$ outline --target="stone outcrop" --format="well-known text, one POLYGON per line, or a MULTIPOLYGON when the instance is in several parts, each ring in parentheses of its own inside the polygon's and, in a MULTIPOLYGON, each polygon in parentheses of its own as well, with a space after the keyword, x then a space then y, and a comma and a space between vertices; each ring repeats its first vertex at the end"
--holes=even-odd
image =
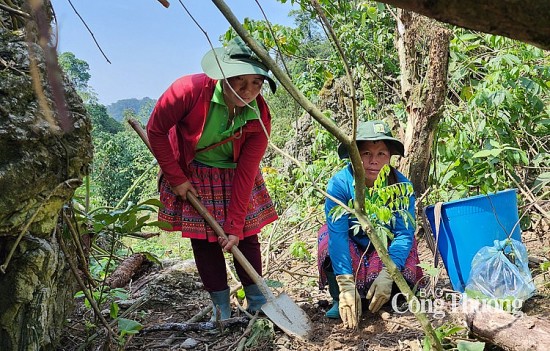
MULTIPOLYGON (((327 113, 345 132, 349 134, 351 130, 351 107, 352 101, 350 95, 350 91, 349 84, 346 77, 333 79, 327 81, 319 93, 318 104, 318 108, 322 111, 327 113)), ((298 119, 296 127, 296 135, 300 137, 293 138, 286 142, 283 149, 292 156, 301 162, 310 163, 312 160, 312 152, 313 142, 315 138, 315 131, 314 120, 307 112, 298 119)), ((291 170, 297 167, 291 160, 285 158, 283 161, 283 172, 289 176, 291 175, 291 170)), ((356 100, 360 101, 359 96, 356 100)), ((358 80, 354 83, 358 84, 358 80)))
MULTIPOLYGON (((76 287, 66 259, 60 249, 56 233, 61 231, 58 221, 61 207, 72 198, 75 188, 87 173, 87 169, 92 157, 91 126, 81 99, 70 85, 58 75, 54 77, 60 84, 68 112, 65 116, 70 124, 64 131, 58 123, 60 117, 51 88, 52 71, 48 72, 44 52, 35 37, 36 30, 31 29, 28 35, 24 29, 24 18, 11 15, 0 9, 0 76, 0 297, 0 350, 54 350, 66 315, 70 312, 76 287)), ((26 1, 13 1, 13 5, 23 9, 26 1)))

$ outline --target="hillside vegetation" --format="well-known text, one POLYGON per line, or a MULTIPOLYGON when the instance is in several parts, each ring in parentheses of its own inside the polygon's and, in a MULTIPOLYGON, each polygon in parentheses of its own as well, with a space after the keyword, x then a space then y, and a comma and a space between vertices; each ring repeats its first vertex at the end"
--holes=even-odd
MULTIPOLYGON (((547 52, 529 45, 501 37, 455 28, 448 28, 452 33, 449 44, 447 90, 435 130, 425 192, 418 195, 417 211, 430 204, 517 187, 522 230, 537 236, 537 255, 547 255, 550 248, 547 225, 550 192, 550 59, 547 52)), ((394 44, 396 21, 390 9, 375 2, 339 2, 325 7, 352 71, 348 72, 340 56, 321 29, 314 10, 307 7, 295 12, 296 28, 273 25, 269 30, 265 22, 245 20, 244 26, 266 45, 300 91, 341 127, 350 126, 348 73, 353 77, 358 116, 361 120, 383 119, 389 122, 398 136, 404 140, 410 113, 400 92, 401 74, 398 53, 394 44)), ((81 220, 93 238, 97 252, 90 262, 90 270, 96 280, 104 279, 124 257, 136 252, 147 252, 153 259, 190 258, 189 243, 174 235, 162 232, 163 224, 155 222, 157 166, 149 151, 125 121, 133 117, 145 125, 155 101, 151 98, 122 100, 107 107, 90 98, 87 75, 70 76, 79 90, 93 122, 94 161, 88 181, 78 192, 74 200, 81 220), (159 238, 146 240, 134 239, 152 234, 163 233, 159 238)), ((339 159, 336 152, 339 142, 300 108, 283 88, 272 94, 266 89, 264 93, 273 114, 271 142, 297 159, 298 164, 271 148, 262 165, 262 171, 281 219, 261 234, 268 267, 277 254, 295 260, 287 266, 314 267, 316 254, 316 232, 324 221, 322 209, 327 180, 346 163, 339 159)), ((315 289, 315 277, 311 275, 299 279, 310 291, 315 289)), ((70 54, 64 70, 83 63, 70 54)), ((418 63, 421 70, 430 71, 427 59, 418 63)), ((418 43, 417 50, 426 52, 428 43, 418 43)), ((227 40, 236 34, 230 29, 222 39, 227 40)), ((426 271, 433 273, 429 264, 426 271)), ((422 227, 419 215, 418 228, 422 227)))
POLYGON ((148 97, 141 98, 143 99, 132 98, 120 100, 106 106, 108 114, 117 121, 122 122, 124 118, 126 113, 131 113, 135 115, 150 115, 154 106, 156 99, 152 99, 148 97))

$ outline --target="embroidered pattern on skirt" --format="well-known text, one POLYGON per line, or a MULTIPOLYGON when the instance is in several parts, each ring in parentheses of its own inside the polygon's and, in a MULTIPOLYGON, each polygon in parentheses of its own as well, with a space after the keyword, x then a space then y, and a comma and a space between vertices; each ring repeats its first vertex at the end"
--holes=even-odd
MULTIPOLYGON (((205 165, 195 161, 190 164, 191 175, 189 179, 194 188, 199 192, 201 202, 222 227, 227 215, 227 210, 231 195, 232 183, 235 170, 230 168, 217 168, 205 165)), ((170 223, 173 231, 182 231, 182 237, 197 239, 206 239, 210 242, 218 241, 216 234, 189 202, 180 199, 173 193, 168 183, 163 177, 160 183, 160 201, 166 206, 159 210, 158 220, 170 223)), ((259 233, 264 226, 276 220, 278 217, 271 199, 267 191, 262 175, 258 169, 248 205, 243 232, 245 237, 259 233)))

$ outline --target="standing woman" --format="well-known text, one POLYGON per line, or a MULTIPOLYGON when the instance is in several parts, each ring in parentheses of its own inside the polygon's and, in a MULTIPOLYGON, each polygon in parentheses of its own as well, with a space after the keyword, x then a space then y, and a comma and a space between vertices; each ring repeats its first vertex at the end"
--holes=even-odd
MULTIPOLYGON (((217 48, 206 53, 201 62, 205 74, 195 74, 182 77, 175 81, 158 100, 147 125, 148 138, 163 175, 159 183, 160 199, 165 207, 159 211, 159 220, 169 222, 173 231, 181 231, 183 237, 190 238, 197 268, 205 289, 209 293, 214 306, 218 308, 222 320, 231 316, 230 298, 224 254, 236 245, 261 276, 262 272, 261 250, 257 235, 263 227, 278 218, 260 172, 259 165, 267 147, 271 116, 267 105, 260 93, 263 83, 267 80, 272 91, 276 89, 275 82, 268 76, 268 69, 242 40, 237 37, 229 42, 225 48, 217 48), (218 238, 212 229, 187 200, 188 191, 197 196, 222 227, 229 239, 223 240, 218 238)), ((265 302, 265 298, 239 263, 234 260, 237 273, 244 288, 249 312, 256 312, 265 302)), ((216 313, 212 313, 212 320, 216 320, 216 313)))
MULTIPOLYGON (((362 311, 361 297, 370 300, 368 307, 370 311, 376 312, 389 301, 395 284, 364 231, 355 234, 353 227, 357 225, 357 220, 350 217, 349 213, 338 218, 333 218, 331 210, 338 204, 328 197, 325 203, 325 212, 327 223, 321 227, 318 236, 318 264, 321 290, 328 283, 330 295, 333 299, 333 307, 325 313, 328 318, 342 319, 344 327, 355 328, 362 311)), ((391 155, 404 156, 404 145, 392 136, 390 129, 384 121, 375 121, 359 122, 357 129, 356 140, 365 173, 366 188, 372 188, 383 166, 390 164, 391 155)), ((414 233, 415 224, 408 222, 410 216, 414 223, 415 207, 415 199, 413 195, 409 197, 408 217, 398 213, 387 228, 394 236, 387 248, 390 257, 404 276, 409 285, 413 286, 422 278, 422 270, 418 267, 419 261, 414 233)), ((355 197, 353 167, 349 164, 331 178, 326 192, 346 205, 355 197)), ((390 165, 390 172, 386 180, 387 185, 411 182, 402 174, 390 165)), ((348 151, 342 144, 337 151, 342 159, 348 157, 348 151)))

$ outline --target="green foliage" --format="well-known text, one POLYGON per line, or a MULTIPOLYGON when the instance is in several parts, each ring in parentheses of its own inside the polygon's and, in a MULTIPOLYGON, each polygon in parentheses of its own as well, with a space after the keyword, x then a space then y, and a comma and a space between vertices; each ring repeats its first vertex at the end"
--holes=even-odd
MULTIPOLYGON (((152 198, 136 204, 131 202, 127 203, 125 209, 121 208, 124 203, 124 199, 133 189, 129 189, 127 193, 116 207, 97 207, 90 209, 87 204, 80 204, 81 198, 76 195, 73 199, 73 207, 76 219, 82 235, 87 234, 93 239, 91 247, 99 251, 100 256, 93 256, 90 261, 90 269, 92 276, 99 280, 104 279, 114 268, 113 256, 115 253, 126 254, 133 250, 123 244, 122 239, 126 237, 142 238, 137 234, 145 228, 170 229, 170 224, 150 219, 152 214, 157 212, 162 205, 158 199, 152 198)), ((140 184, 139 178, 132 187, 135 187, 140 184)), ((154 256, 149 254, 149 258, 154 260, 154 256)))
POLYGON ((310 155, 313 160, 302 169, 298 168, 294 169, 293 174, 294 183, 293 184, 295 193, 299 194, 302 198, 302 204, 308 207, 314 207, 324 201, 324 195, 316 189, 326 189, 328 181, 333 174, 335 169, 339 169, 343 167, 344 162, 339 158, 336 151, 338 144, 336 139, 316 122, 313 123, 315 137, 314 137, 310 155))
POLYGON ((297 120, 302 112, 301 108, 294 99, 290 96, 286 90, 279 88, 275 94, 268 94, 266 97, 270 110, 272 118, 271 123, 272 126, 270 139, 278 148, 283 148, 286 142, 292 138, 297 136, 294 127, 297 120))
MULTIPOLYGON (((115 300, 126 299, 130 296, 125 289, 118 288, 114 289, 107 288, 109 287, 105 287, 92 291, 91 296, 99 306, 108 303, 112 305, 116 305, 115 300)), ((76 298, 84 298, 85 296, 84 291, 79 291, 73 296, 76 298)), ((91 303, 85 298, 84 304, 88 309, 92 309, 91 303)), ((118 306, 109 308, 117 310, 118 306)))
POLYGON ((485 343, 483 342, 475 342, 464 340, 459 340, 457 343, 457 347, 458 351, 481 351, 485 350, 485 343))
POLYGON ((449 86, 453 93, 439 128, 437 143, 435 169, 431 182, 443 190, 440 194, 444 200, 468 196, 472 193, 486 193, 514 186, 513 181, 523 182, 522 177, 533 182, 541 174, 541 170, 550 165, 547 137, 550 133, 549 119, 550 103, 550 71, 549 58, 542 50, 504 38, 458 30, 451 42, 451 56, 449 64, 450 79, 449 86))
POLYGON ((89 73, 89 66, 87 62, 83 60, 79 59, 75 57, 74 53, 70 52, 64 52, 58 56, 58 60, 59 64, 62 69, 67 75, 70 81, 72 82, 76 89, 81 90, 88 88, 88 83, 91 76, 89 73))
MULTIPOLYGON (((366 189, 365 203, 364 206, 365 212, 374 228, 375 233, 387 248, 388 238, 393 240, 393 235, 388 228, 395 223, 397 216, 401 216, 404 220, 405 226, 416 224, 408 210, 410 203, 410 197, 415 194, 411 183, 398 183, 390 185, 386 185, 390 169, 390 165, 384 165, 380 171, 372 187, 366 189)), ((335 206, 331 211, 334 221, 349 213, 346 209, 341 206, 335 206)), ((358 221, 350 228, 356 236, 363 229, 358 221)), ((353 200, 350 200, 347 207, 354 208, 353 200)))
POLYGON ((373 187, 367 189, 367 194, 365 202, 365 208, 366 212, 374 215, 374 219, 384 226, 389 225, 393 225, 397 215, 403 216, 406 226, 415 224, 408 210, 410 203, 410 197, 415 194, 411 183, 399 183, 386 185, 390 170, 390 165, 385 165, 380 171, 374 183, 373 187))
MULTIPOLYGON (((157 211, 162 205, 158 199, 149 199, 137 204, 129 202, 124 209, 120 208, 132 190, 132 186, 114 208, 108 207, 98 207, 90 210, 88 201, 84 201, 87 205, 81 205, 78 194, 73 200, 73 207, 76 219, 82 235, 86 235, 92 239, 91 247, 92 251, 89 268, 90 274, 95 281, 104 282, 96 288, 91 288, 88 292, 99 308, 108 305, 111 318, 118 321, 118 341, 120 345, 125 344, 125 335, 138 333, 143 327, 139 322, 119 317, 119 306, 116 301, 128 299, 129 295, 125 289, 118 288, 112 289, 105 285, 105 280, 115 268, 118 254, 126 255, 132 251, 129 247, 124 247, 123 241, 124 237, 134 236, 145 228, 158 228, 169 229, 170 225, 164 222, 150 220, 151 214, 157 211)), ((144 253, 150 261, 160 263, 158 259, 149 253, 144 253)), ((85 293, 81 291, 75 294, 75 298, 86 297, 85 293)), ((91 303, 87 298, 83 301, 86 307, 91 308, 91 303)), ((141 179, 137 179, 133 187, 137 186, 141 179)), ((96 327, 92 323, 85 322, 91 327, 96 327)))
MULTIPOLYGON (((105 304, 109 304, 109 316, 114 320, 118 320, 118 342, 122 345, 125 340, 125 336, 129 334, 136 334, 144 327, 139 322, 124 318, 119 318, 118 315, 120 309, 118 304, 115 302, 118 300, 128 299, 129 295, 126 290, 120 288, 112 289, 106 288, 93 290, 91 294, 97 305, 100 306, 105 304)), ((75 294, 74 298, 82 298, 86 296, 83 291, 80 291, 75 294)), ((91 303, 85 298, 84 303, 87 308, 91 310, 91 303)), ((96 324, 86 323, 90 329, 94 329, 96 324)))
MULTIPOLYGON (((330 55, 330 44, 321 34, 319 27, 310 19, 308 14, 296 11, 294 14, 297 22, 297 28, 291 28, 275 24, 267 25, 266 21, 259 21, 245 18, 243 27, 249 31, 253 37, 263 44, 265 48, 272 51, 272 56, 293 79, 293 84, 309 98, 314 98, 326 80, 335 76, 325 67, 330 55)), ((238 35, 231 27, 222 38, 225 43, 238 35)))
POLYGON ((241 289, 237 290, 236 294, 237 298, 240 298, 238 299, 243 300, 245 297, 245 292, 243 288, 239 288, 241 289))
POLYGON ((133 131, 125 131, 114 134, 104 133, 98 133, 97 138, 94 139, 95 155, 91 179, 98 187, 98 193, 108 206, 114 206, 118 200, 120 200, 136 179, 146 172, 144 184, 148 186, 138 192, 133 192, 128 199, 133 202, 137 202, 142 198, 147 198, 154 195, 156 183, 156 167, 152 167, 154 160, 152 155, 145 145, 133 131))
MULTIPOLYGON (((134 236, 143 241, 138 234, 145 228, 154 230, 169 229, 169 224, 151 219, 161 205, 158 199, 148 199, 156 190, 156 164, 147 148, 134 132, 127 129, 108 115, 106 107, 93 100, 89 100, 86 107, 93 124, 92 137, 96 153, 91 176, 86 178, 85 186, 77 189, 72 202, 77 221, 80 235, 87 235, 92 238, 89 271, 95 281, 104 281, 115 268, 121 259, 118 255, 129 255, 133 250, 124 243, 134 236)), ((124 344, 126 335, 137 333, 143 327, 139 322, 119 317, 119 307, 116 301, 129 298, 127 292, 122 289, 110 289, 103 284, 96 288, 90 288, 90 295, 101 309, 105 305, 109 305, 110 317, 118 321, 119 341, 120 345, 124 344)), ((139 113, 144 116, 139 120, 146 121, 155 101, 142 101, 139 113)), ((80 82, 75 83, 79 88, 91 91, 87 86, 87 78, 84 74, 72 79, 80 78, 80 82)), ((79 68, 81 73, 87 71, 87 64, 78 66, 74 56, 69 56, 72 69, 79 68)), ((150 262, 161 262, 152 254, 144 252, 150 262)), ((94 329, 96 324, 86 321, 87 326, 94 329)), ((80 291, 75 297, 84 296, 84 292, 80 291)), ((90 301, 84 300, 85 305, 90 308, 90 301)), ((170 250, 163 248, 166 253, 170 250)))
MULTIPOLYGON (((439 128, 434 155, 434 171, 430 176, 430 183, 438 191, 430 195, 429 202, 459 198, 474 194, 491 192, 515 186, 515 182, 528 182, 528 186, 538 186, 548 178, 543 173, 550 165, 548 137, 550 133, 550 60, 543 50, 505 38, 456 29, 452 40, 449 67, 449 95, 439 128)), ((361 75, 358 112, 368 119, 387 115, 394 116, 403 123, 407 121, 407 113, 395 93, 399 88, 398 82, 399 70, 393 35, 395 25, 393 17, 383 5, 368 1, 350 2, 335 2, 326 0, 320 3, 339 40, 351 67, 361 75)), ((337 53, 328 46, 327 52, 313 51, 310 56, 304 54, 305 49, 300 51, 303 57, 300 68, 293 78, 299 88, 316 97, 316 91, 328 78, 343 75, 343 65, 337 53), (303 67, 308 60, 319 63, 318 70, 303 67), (302 72, 316 72, 304 75, 307 84, 301 82, 302 72)), ((299 28, 306 34, 309 28, 318 26, 317 17, 309 2, 299 0, 292 3, 300 5, 300 10, 294 14, 299 28)), ((325 35, 303 35, 301 47, 306 48, 311 43, 327 43, 325 35)), ((427 68, 425 61, 420 69, 420 73, 425 72, 427 68)))
POLYGON ((267 166, 262 168, 262 174, 264 178, 265 183, 276 209, 280 213, 287 207, 289 199, 288 199, 287 195, 291 192, 293 188, 287 177, 280 174, 278 170, 272 167, 267 166))
POLYGON ((102 256, 98 257, 91 257, 88 269, 89 269, 91 276, 95 279, 99 281, 103 281, 109 274, 113 272, 116 267, 110 256, 102 256))
POLYGON ((183 240, 180 232, 169 232, 171 233, 161 232, 159 236, 145 240, 138 238, 127 237, 122 241, 129 247, 131 247, 134 252, 144 252, 149 253, 158 259, 175 258, 185 260, 193 257, 193 253, 189 241, 183 240))
POLYGON ((529 163, 525 152, 517 148, 511 147, 507 144, 501 145, 497 140, 487 140, 484 149, 473 154, 470 167, 468 169, 474 168, 474 172, 469 174, 474 177, 473 184, 484 194, 495 190, 493 189, 505 188, 508 184, 504 182, 504 178, 497 175, 502 174, 503 165, 510 165, 527 166, 529 163))
POLYGON ((276 168, 267 166, 262 168, 262 172, 269 193, 279 213, 283 212, 291 207, 294 209, 290 212, 297 214, 293 217, 297 222, 306 215, 311 214, 312 209, 318 208, 324 202, 324 196, 318 189, 324 190, 334 170, 343 167, 343 161, 340 160, 336 152, 337 146, 337 142, 335 138, 318 124, 314 122, 314 133, 313 145, 311 153, 313 160, 310 164, 305 164, 303 169, 297 167, 292 169, 292 174, 288 176, 281 173, 276 168))
POLYGON ((248 337, 244 346, 244 349, 258 349, 258 345, 272 345, 275 334, 273 323, 269 319, 265 318, 258 318, 252 326, 252 329, 248 337))
MULTIPOLYGON (((536 194, 540 194, 543 190, 546 187, 550 186, 550 172, 544 172, 540 174, 539 174, 535 180, 533 184, 533 193, 536 194)), ((546 155, 547 158, 550 155, 546 155)))
POLYGON ((424 271, 424 273, 428 275, 429 277, 434 278, 438 277, 441 271, 441 268, 437 267, 434 267, 433 265, 426 263, 421 263, 417 265, 424 271))
MULTIPOLYGON (((123 125, 110 117, 105 106, 97 103, 92 102, 85 105, 91 118, 93 127, 92 132, 92 139, 95 152, 91 175, 94 201, 112 207, 126 192, 135 179, 146 172, 144 186, 140 191, 130 194, 130 200, 137 203, 141 199, 152 197, 156 190, 156 169, 150 165, 155 162, 153 157, 145 145, 133 130, 126 123, 123 125)), ((131 118, 146 119, 134 114, 131 114, 131 118)))
MULTIPOLYGON (((124 128, 119 122, 109 116, 108 110, 105 106, 100 104, 94 99, 83 98, 86 102, 86 109, 92 121, 92 138, 95 152, 91 175, 92 189, 93 202, 113 206, 117 200, 121 198, 135 179, 146 170, 149 169, 146 186, 141 193, 130 194, 130 200, 136 202, 143 198, 150 197, 155 191, 155 170, 148 166, 153 161, 153 157, 143 143, 134 132, 124 128)), ((61 66, 77 88, 80 94, 92 91, 87 85, 89 79, 88 64, 84 61, 78 59, 71 53, 64 53, 59 56, 61 66)), ((146 122, 155 102, 151 99, 145 98, 140 100, 132 99, 111 105, 113 109, 122 106, 129 106, 136 109, 140 114, 132 114, 133 118, 146 122)))
POLYGON ((102 133, 107 134, 115 134, 124 130, 121 124, 115 120, 111 117, 109 115, 105 106, 97 103, 86 104, 86 109, 91 118, 93 127, 92 132, 92 137, 95 142, 95 138, 100 138, 102 133))
POLYGON ((65 52, 58 55, 58 59, 59 65, 62 70, 67 76, 75 88, 80 97, 86 102, 92 103, 97 101, 96 95, 92 88, 88 84, 91 77, 89 73, 89 66, 87 62, 78 58, 71 52, 65 52))
POLYGON ((308 261, 311 260, 312 256, 307 247, 307 245, 305 242, 298 240, 299 241, 295 241, 290 245, 289 249, 291 253, 292 256, 300 260, 308 261))
MULTIPOLYGON (((395 26, 394 17, 383 4, 369 1, 349 2, 319 1, 340 43, 347 62, 354 72, 355 77, 361 84, 358 113, 366 119, 391 113, 392 106, 398 98, 390 87, 395 84, 391 81, 383 81, 378 77, 390 77, 399 75, 399 68, 393 34, 395 26)), ((297 55, 300 59, 296 60, 293 81, 304 94, 315 101, 319 90, 328 81, 345 74, 343 62, 340 56, 326 37, 315 12, 308 1, 294 1, 300 5, 300 10, 294 12, 297 26, 303 33, 312 33, 304 37, 297 55)))
POLYGON ((171 226, 165 222, 155 221, 149 221, 152 212, 156 212, 155 207, 163 207, 158 199, 150 199, 138 204, 128 203, 127 207, 123 210, 116 210, 108 211, 100 210, 88 214, 88 218, 93 225, 93 229, 96 234, 107 232, 120 235, 125 234, 129 234, 141 231, 144 226, 155 226, 164 229, 171 229, 171 226))
MULTIPOLYGON (((450 342, 445 343, 445 341, 454 336, 458 336, 461 334, 465 334, 466 328, 448 323, 446 323, 434 329, 437 338, 443 346, 453 346, 450 342)), ((478 350, 483 350, 485 343, 481 342, 467 342, 461 344, 463 345, 458 348, 465 351, 469 350, 473 351, 478 350)), ((432 351, 432 346, 430 341, 426 336, 423 338, 422 345, 424 351, 432 351)))
POLYGON ((119 318, 118 321, 118 329, 120 334, 120 338, 123 340, 124 336, 128 334, 131 335, 136 334, 144 327, 139 322, 132 320, 123 318, 119 318))
POLYGON ((128 99, 119 100, 116 102, 111 104, 106 107, 108 114, 117 121, 123 121, 125 111, 129 110, 130 111, 140 117, 138 119, 141 123, 146 123, 154 107, 156 100, 152 99, 148 97, 143 97, 145 98, 139 99, 134 98, 128 99))

